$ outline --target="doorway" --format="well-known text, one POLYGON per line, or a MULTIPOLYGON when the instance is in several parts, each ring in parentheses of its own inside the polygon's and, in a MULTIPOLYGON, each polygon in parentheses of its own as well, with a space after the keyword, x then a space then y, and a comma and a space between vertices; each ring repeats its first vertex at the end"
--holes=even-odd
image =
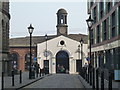
POLYGON ((65 73, 69 71, 69 56, 67 52, 62 50, 63 51, 59 51, 56 55, 56 73, 65 73))
POLYGON ((44 60, 44 66, 45 74, 49 74, 49 60, 44 60))

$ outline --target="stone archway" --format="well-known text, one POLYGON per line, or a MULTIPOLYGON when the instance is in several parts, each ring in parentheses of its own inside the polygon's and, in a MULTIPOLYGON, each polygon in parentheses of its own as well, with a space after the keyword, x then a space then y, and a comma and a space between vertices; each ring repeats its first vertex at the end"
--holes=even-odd
POLYGON ((56 73, 65 73, 67 69, 69 72, 69 56, 67 52, 63 50, 59 51, 56 55, 56 73))

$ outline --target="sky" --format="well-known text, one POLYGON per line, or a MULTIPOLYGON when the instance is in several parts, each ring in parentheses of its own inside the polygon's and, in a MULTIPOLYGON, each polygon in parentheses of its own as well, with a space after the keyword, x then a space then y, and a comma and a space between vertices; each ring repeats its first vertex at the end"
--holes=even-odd
POLYGON ((10 38, 20 37, 24 37, 29 36, 28 30, 27 28, 31 23, 34 27, 33 36, 44 36, 46 34, 50 35, 54 35, 57 34, 57 27, 56 29, 57 21, 57 14, 56 16, 57 11, 61 8, 63 8, 67 11, 68 15, 67 17, 68 29, 68 33, 71 34, 79 34, 77 33, 87 34, 87 28, 86 19, 88 18, 87 11, 87 4, 86 0, 82 1, 71 0, 66 2, 64 2, 64 0, 56 2, 54 0, 52 1, 47 1, 45 0, 44 2, 40 1, 40 2, 35 1, 29 2, 22 2, 24 1, 18 2, 10 2, 10 12, 11 16, 10 23, 10 38))

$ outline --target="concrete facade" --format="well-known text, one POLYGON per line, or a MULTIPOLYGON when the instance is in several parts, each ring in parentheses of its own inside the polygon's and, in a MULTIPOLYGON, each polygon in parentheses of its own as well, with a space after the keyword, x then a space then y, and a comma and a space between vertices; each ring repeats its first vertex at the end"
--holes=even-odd
MULTIPOLYGON (((70 74, 74 74, 77 73, 76 68, 76 60, 80 60, 82 59, 82 64, 83 67, 85 63, 87 63, 86 59, 88 54, 87 51, 87 44, 83 44, 83 58, 82 58, 81 57, 81 51, 79 54, 78 49, 78 45, 80 45, 80 42, 77 41, 69 38, 62 35, 60 36, 59 36, 53 39, 47 41, 47 52, 50 54, 47 56, 47 60, 49 60, 49 73, 56 73, 56 56, 59 51, 64 51, 68 53, 69 57, 69 72, 70 74), (66 43, 63 45, 61 45, 60 42, 63 41, 66 43), (79 56, 80 54, 80 58, 79 56)), ((40 64, 40 68, 44 68, 44 60, 46 60, 46 56, 44 54, 46 51, 46 42, 42 42, 44 43, 38 43, 37 46, 37 54, 38 64, 40 64)))

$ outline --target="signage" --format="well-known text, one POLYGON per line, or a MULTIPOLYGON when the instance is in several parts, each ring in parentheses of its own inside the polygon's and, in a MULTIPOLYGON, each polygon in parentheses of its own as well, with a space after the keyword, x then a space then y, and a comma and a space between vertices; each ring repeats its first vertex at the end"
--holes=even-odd
POLYGON ((90 58, 88 57, 85 59, 88 61, 90 61, 90 58))
POLYGON ((34 61, 37 61, 37 59, 38 58, 34 57, 34 61))

